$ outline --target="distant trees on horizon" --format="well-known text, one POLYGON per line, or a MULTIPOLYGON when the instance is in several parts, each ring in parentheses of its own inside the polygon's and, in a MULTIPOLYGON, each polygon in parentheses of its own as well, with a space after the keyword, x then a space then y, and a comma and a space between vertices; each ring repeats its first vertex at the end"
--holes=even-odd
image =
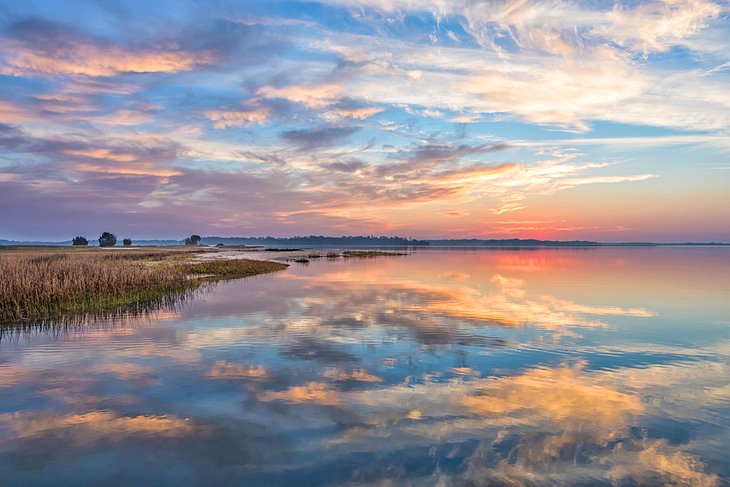
POLYGON ((189 237, 186 238, 184 242, 186 246, 197 246, 201 240, 201 236, 193 234, 189 237))
MULTIPOLYGON (((440 239, 420 240, 408 237, 363 235, 353 236, 314 236, 316 235, 285 237, 229 237, 209 236, 203 237, 193 234, 181 240, 168 240, 162 241, 144 240, 142 245, 167 245, 184 243, 185 246, 212 245, 220 246, 225 245, 284 246, 397 246, 402 247, 425 246, 487 246, 512 247, 589 246, 611 245, 593 241, 576 240, 570 241, 559 241, 515 238, 507 239, 440 239)), ((98 239, 100 247, 114 247, 117 243, 117 236, 110 232, 103 232, 98 239)), ((90 241, 84 236, 78 235, 72 238, 72 246, 88 246, 90 241)), ((133 246, 132 238, 124 238, 121 243, 125 246, 133 246)), ((649 243, 634 243, 631 245, 656 245, 649 243)))
POLYGON ((112 247, 116 245, 117 239, 116 235, 110 232, 104 231, 98 240, 100 247, 112 247))
POLYGON ((281 237, 204 237, 205 244, 214 245, 218 243, 231 244, 236 243, 254 245, 277 245, 300 246, 310 245, 317 246, 337 245, 344 246, 374 246, 429 246, 428 240, 419 240, 411 238, 402 237, 378 236, 371 235, 363 236, 319 236, 311 235, 309 236, 281 237))
MULTIPOLYGON (((116 246, 118 240, 116 234, 106 231, 99 236, 98 241, 100 247, 112 247, 116 246)), ((190 246, 198 246, 203 238, 199 235, 194 234, 184 239, 184 244, 190 246)), ((89 246, 89 241, 85 236, 79 235, 72 238, 72 246, 89 246)), ((123 246, 132 246, 133 242, 131 238, 125 238, 121 241, 123 246)))

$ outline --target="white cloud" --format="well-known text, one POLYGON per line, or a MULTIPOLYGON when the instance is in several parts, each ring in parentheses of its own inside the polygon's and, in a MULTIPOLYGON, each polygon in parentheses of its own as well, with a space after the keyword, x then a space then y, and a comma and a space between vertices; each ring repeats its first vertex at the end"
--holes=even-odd
POLYGON ((590 122, 596 120, 693 130, 727 130, 730 126, 730 92, 722 70, 681 70, 663 67, 642 60, 645 55, 664 52, 674 47, 707 47, 707 43, 697 43, 695 38, 727 9, 717 3, 705 0, 693 0, 688 3, 669 0, 642 3, 630 8, 621 6, 600 10, 575 2, 555 1, 473 2, 469 1, 441 2, 330 0, 334 4, 354 8, 376 9, 385 12, 430 12, 438 19, 448 16, 460 21, 482 48, 456 47, 449 48, 385 38, 332 33, 310 42, 311 48, 338 54, 360 67, 351 67, 341 89, 350 96, 386 104, 406 104, 433 110, 458 111, 520 118, 528 122, 589 130, 590 122))

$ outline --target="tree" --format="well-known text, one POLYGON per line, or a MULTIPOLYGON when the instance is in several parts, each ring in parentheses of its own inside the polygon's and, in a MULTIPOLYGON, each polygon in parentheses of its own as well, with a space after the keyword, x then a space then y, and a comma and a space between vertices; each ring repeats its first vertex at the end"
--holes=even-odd
POLYGON ((103 232, 99 239, 99 247, 112 247, 116 245, 117 241, 117 236, 109 232, 103 232))
POLYGON ((186 238, 185 241, 185 245, 194 246, 198 245, 201 239, 201 236, 197 235, 190 235, 192 236, 186 238))
POLYGON ((130 238, 127 238, 123 239, 123 245, 126 246, 131 246, 132 244, 132 240, 130 238))
POLYGON ((83 236, 77 236, 73 238, 72 243, 73 246, 87 246, 88 244, 88 240, 83 236))

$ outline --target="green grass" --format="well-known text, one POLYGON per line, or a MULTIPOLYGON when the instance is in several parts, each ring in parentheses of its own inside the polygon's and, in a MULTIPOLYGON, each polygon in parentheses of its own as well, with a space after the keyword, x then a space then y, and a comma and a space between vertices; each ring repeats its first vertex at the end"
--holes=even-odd
POLYGON ((179 264, 176 269, 186 275, 194 277, 199 276, 206 278, 226 279, 247 277, 260 274, 273 272, 285 269, 287 265, 276 262, 251 260, 247 259, 232 259, 228 260, 213 260, 187 264, 179 264))

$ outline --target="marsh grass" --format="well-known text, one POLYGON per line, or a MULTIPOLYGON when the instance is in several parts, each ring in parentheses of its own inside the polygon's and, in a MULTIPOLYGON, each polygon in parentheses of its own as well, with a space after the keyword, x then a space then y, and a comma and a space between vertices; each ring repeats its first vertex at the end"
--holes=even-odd
POLYGON ((230 259, 228 260, 212 260, 188 264, 184 264, 177 266, 176 271, 186 276, 199 277, 204 277, 218 279, 225 279, 247 277, 260 274, 273 272, 285 269, 286 265, 278 262, 262 261, 243 259, 230 259))
POLYGON ((216 280, 243 277, 285 269, 285 264, 247 260, 219 260, 200 262, 191 262, 194 252, 161 250, 129 251, 44 249, 40 250, 0 250, 0 327, 42 323, 63 318, 138 313, 172 304, 183 299, 204 284, 216 280))

